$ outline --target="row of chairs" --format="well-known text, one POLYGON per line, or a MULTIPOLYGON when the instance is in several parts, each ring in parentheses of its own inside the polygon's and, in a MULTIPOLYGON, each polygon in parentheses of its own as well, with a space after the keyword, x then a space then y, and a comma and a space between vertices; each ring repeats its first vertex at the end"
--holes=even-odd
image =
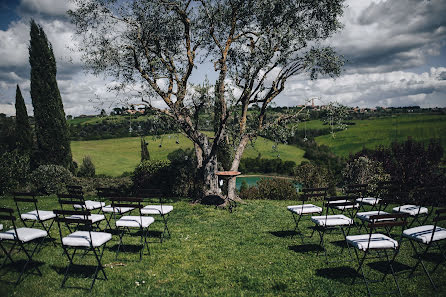
MULTIPOLYGON (((112 239, 112 231, 119 235, 119 242, 116 252, 116 259, 123 246, 124 235, 129 233, 136 228, 140 236, 140 261, 146 248, 150 255, 148 238, 149 226, 156 221, 154 217, 146 215, 160 215, 164 224, 164 229, 160 237, 160 243, 166 237, 170 237, 170 232, 167 225, 167 218, 173 207, 162 203, 162 193, 153 189, 141 191, 137 197, 119 197, 116 192, 109 189, 100 188, 99 196, 110 201, 109 205, 102 201, 84 200, 82 189, 76 186, 68 187, 68 194, 58 194, 58 200, 61 208, 52 211, 39 209, 36 195, 29 193, 14 193, 14 199, 18 213, 24 227, 18 228, 16 224, 17 219, 14 215, 14 210, 10 208, 0 208, 0 221, 9 221, 13 228, 2 233, 3 225, 0 226, 0 247, 5 255, 1 268, 9 261, 14 265, 12 254, 17 244, 25 252, 27 259, 15 284, 19 284, 32 258, 41 248, 45 238, 50 239, 56 247, 55 240, 51 236, 50 231, 55 220, 57 222, 63 253, 67 256, 69 263, 65 271, 61 287, 65 285, 70 269, 74 265, 73 260, 79 249, 84 251, 83 255, 92 252, 97 262, 90 289, 93 287, 100 271, 106 280, 107 278, 101 261, 107 242, 112 239), (156 197, 160 197, 160 205, 143 205, 146 197, 156 197), (33 211, 22 211, 24 204, 32 204, 33 211), (105 219, 108 230, 101 230, 99 223, 105 219), (7 249, 6 242, 12 242, 11 246, 7 249), (34 228, 38 223, 43 229, 34 228), (34 249, 27 249, 26 246, 34 246, 34 249), (111 228, 113 217, 115 228, 111 228), (91 213, 97 210, 101 213, 91 213), (131 212, 138 212, 132 216, 131 212)), ((37 273, 41 275, 40 269, 36 266, 37 273)), ((24 208, 29 210, 29 206, 24 208)))
MULTIPOLYGON (((355 283, 356 277, 360 271, 366 285, 368 293, 371 296, 370 283, 364 272, 364 262, 372 256, 383 260, 389 265, 381 281, 391 272, 399 294, 401 293, 394 268, 394 261, 399 252, 403 239, 409 241, 417 261, 408 276, 412 276, 417 268, 421 265, 432 286, 437 289, 430 274, 438 268, 439 262, 430 273, 423 260, 428 252, 433 248, 437 248, 442 257, 446 260, 444 249, 440 243, 446 242, 446 229, 437 225, 446 219, 446 209, 440 208, 444 193, 442 188, 425 188, 415 191, 411 197, 408 193, 401 192, 397 186, 391 183, 382 183, 377 190, 377 195, 372 197, 367 196, 367 184, 347 186, 343 196, 327 196, 328 188, 321 188, 303 189, 300 198, 303 203, 286 207, 292 213, 295 224, 294 229, 304 242, 304 237, 312 237, 316 231, 319 235, 319 244, 324 252, 327 264, 334 259, 328 255, 324 240, 324 235, 335 230, 340 230, 343 236, 350 254, 350 249, 353 248, 358 265, 355 276, 351 283, 355 283), (315 225, 312 233, 308 236, 298 227, 304 216, 310 216, 312 221, 315 225), (322 207, 306 202, 310 199, 319 198, 323 200, 322 207), (432 224, 426 224, 430 215, 433 215, 432 224), (356 230, 358 234, 351 235, 351 230, 356 230), (389 206, 392 206, 392 211, 386 211, 389 206), (400 227, 400 232, 391 232, 400 227), (412 204, 416 200, 418 204, 412 204)), ((341 253, 345 250, 343 246, 341 253)))

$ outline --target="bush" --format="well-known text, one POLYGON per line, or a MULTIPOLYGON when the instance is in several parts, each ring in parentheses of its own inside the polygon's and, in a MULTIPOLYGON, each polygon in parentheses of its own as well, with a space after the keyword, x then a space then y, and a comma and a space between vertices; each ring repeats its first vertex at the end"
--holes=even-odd
POLYGON ((369 184, 369 191, 375 191, 379 182, 386 181, 390 180, 390 175, 385 172, 380 162, 372 160, 364 156, 348 161, 342 173, 344 180, 345 185, 352 184, 369 184))
POLYGON ((29 167, 30 163, 28 155, 22 155, 15 151, 10 152, 6 152, 0 156, 0 194, 10 192, 18 189, 19 185, 23 187, 26 184, 29 171, 29 167))
POLYGON ((85 156, 79 169, 78 174, 79 177, 94 177, 95 175, 95 167, 90 157, 89 156, 85 156))
POLYGON ((191 149, 182 150, 184 149, 179 149, 170 153, 167 157, 170 162, 169 171, 169 189, 168 193, 174 196, 179 197, 191 197, 193 193, 194 189, 195 183, 194 179, 196 175, 196 160, 194 151, 191 149))
POLYGON ((294 161, 284 161, 278 158, 274 159, 264 159, 259 157, 255 158, 245 158, 241 160, 239 167, 239 171, 246 173, 250 172, 251 173, 275 173, 289 175, 293 174, 293 169, 296 165, 294 161))
POLYGON ((297 193, 295 185, 291 180, 280 178, 261 178, 257 183, 257 185, 250 187, 241 189, 240 196, 243 199, 252 199, 283 200, 293 200, 297 198, 297 193))
POLYGON ((97 197, 97 192, 96 188, 111 188, 115 189, 124 196, 132 196, 132 188, 133 184, 131 178, 127 176, 128 177, 116 177, 100 176, 96 176, 92 178, 77 178, 77 185, 82 186, 85 196, 92 197, 97 197))
POLYGON ((299 183, 306 188, 313 188, 328 187, 330 178, 329 175, 329 171, 325 167, 311 163, 307 162, 303 162, 295 168, 294 171, 295 180, 299 183))
POLYGON ((46 194, 52 194, 64 192, 66 189, 66 185, 74 184, 75 179, 69 170, 62 166, 56 165, 41 165, 31 173, 30 179, 34 190, 46 194))
POLYGON ((171 161, 155 160, 147 160, 140 163, 135 169, 133 173, 132 178, 133 184, 136 191, 140 189, 149 188, 160 188, 164 191, 168 191, 170 181, 169 172, 171 161))

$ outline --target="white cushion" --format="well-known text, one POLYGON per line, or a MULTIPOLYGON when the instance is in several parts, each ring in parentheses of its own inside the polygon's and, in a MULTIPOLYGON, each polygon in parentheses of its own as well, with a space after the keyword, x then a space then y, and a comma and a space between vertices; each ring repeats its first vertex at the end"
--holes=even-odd
MULTIPOLYGON (((389 214, 388 212, 382 211, 369 211, 367 212, 358 212, 356 215, 357 218, 363 221, 371 222, 370 221, 370 217, 376 215, 382 215, 389 214)), ((382 218, 374 221, 392 221, 396 219, 394 218, 382 218)))
POLYGON ((379 198, 369 197, 366 197, 362 198, 357 198, 356 201, 362 204, 372 205, 372 206, 377 204, 382 200, 379 198))
POLYGON ((127 207, 113 207, 110 205, 102 207, 102 211, 108 213, 115 213, 122 214, 133 210, 135 208, 127 207))
POLYGON ((68 246, 81 247, 90 247, 91 242, 93 247, 97 247, 102 245, 111 239, 112 237, 111 233, 101 232, 78 231, 77 231, 61 239, 64 246, 68 246), (90 232, 91 234, 91 240, 90 237, 90 232))
POLYGON ((138 228, 143 227, 141 228, 146 228, 151 224, 154 222, 154 218, 152 217, 130 216, 123 216, 117 221, 116 222, 116 226, 119 227, 134 227, 138 228))
POLYGON ((77 209, 84 208, 88 210, 92 210, 101 208, 106 205, 105 204, 104 202, 94 201, 90 200, 86 200, 84 205, 82 205, 76 204, 72 206, 77 209))
POLYGON ((312 204, 304 204, 302 205, 288 206, 287 209, 292 212, 300 215, 301 214, 322 213, 322 208, 314 205, 312 204))
POLYGON ((414 205, 404 205, 402 206, 401 206, 393 208, 393 210, 394 212, 403 213, 409 214, 411 216, 415 216, 419 214, 428 214, 428 210, 426 207, 422 207, 414 205))
MULTIPOLYGON (((434 226, 432 225, 425 225, 404 230, 403 232, 403 236, 407 237, 426 244, 430 243, 432 236, 434 226)), ((446 229, 441 227, 437 226, 434 234, 433 241, 436 241, 446 239, 446 229)))
MULTIPOLYGON (((35 239, 45 237, 49 234, 44 230, 33 228, 29 228, 23 227, 25 228, 18 228, 17 231, 17 235, 19 240, 23 242, 27 242, 35 239)), ((16 236, 14 229, 4 232, 0 232, 0 239, 9 240, 15 240, 16 236)))
POLYGON ((25 213, 21 215, 21 218, 25 220, 38 220, 38 216, 39 214, 40 220, 44 221, 50 219, 55 218, 56 216, 52 211, 38 210, 38 214, 37 214, 37 210, 33 210, 33 211, 25 213))
POLYGON ((153 215, 157 215, 166 214, 170 213, 173 209, 173 206, 169 205, 148 205, 141 209, 141 213, 145 215, 149 215, 147 214, 153 215))
POLYGON ((312 216, 311 219, 316 225, 321 226, 336 226, 349 225, 353 224, 353 220, 344 215, 330 215, 326 216, 312 216))
POLYGON ((373 249, 396 249, 398 246, 398 242, 395 240, 383 234, 376 233, 371 235, 370 246, 369 245, 369 240, 370 234, 357 235, 347 236, 346 239, 349 244, 361 250, 366 251, 368 248, 373 249))
MULTIPOLYGON (((88 220, 91 220, 93 224, 97 222, 105 219, 105 216, 100 214, 92 214, 88 216, 88 220)), ((67 218, 76 219, 85 219, 85 216, 83 215, 73 215, 67 218)))
POLYGON ((3 225, 1 223, 0 225, 0 230, 4 229, 3 228, 3 225))

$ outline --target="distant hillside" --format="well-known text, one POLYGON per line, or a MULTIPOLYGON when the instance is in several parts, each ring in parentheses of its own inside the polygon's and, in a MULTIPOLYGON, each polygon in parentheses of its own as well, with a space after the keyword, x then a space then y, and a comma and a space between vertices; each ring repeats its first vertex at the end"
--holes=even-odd
POLYGON ((334 138, 330 135, 324 135, 315 138, 318 144, 322 144, 330 146, 335 154, 342 156, 347 156, 360 150, 364 147, 370 148, 374 148, 379 145, 383 145, 387 146, 396 141, 404 141, 409 137, 415 140, 428 143, 430 138, 438 138, 443 147, 446 151, 446 115, 431 115, 416 114, 412 115, 402 115, 364 120, 354 120, 355 125, 347 127, 347 130, 337 132, 334 138))

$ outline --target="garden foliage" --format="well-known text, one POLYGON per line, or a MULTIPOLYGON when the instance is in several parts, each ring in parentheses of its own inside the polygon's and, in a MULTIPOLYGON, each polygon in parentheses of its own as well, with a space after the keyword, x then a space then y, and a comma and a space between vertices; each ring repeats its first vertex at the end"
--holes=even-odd
POLYGON ((21 154, 16 151, 6 152, 0 155, 0 194, 11 192, 15 190, 18 190, 19 186, 25 186, 27 180, 29 169, 29 156, 21 154))
POLYGON ((52 194, 61 193, 66 190, 66 185, 70 185, 74 183, 75 179, 71 173, 65 167, 58 165, 51 165, 41 165, 31 173, 30 178, 31 183, 34 190, 41 193, 48 194, 52 194))
POLYGON ((297 198, 297 194, 296 187, 292 180, 280 178, 274 178, 270 179, 262 178, 257 182, 256 186, 246 187, 241 188, 240 192, 240 196, 242 199, 255 200, 261 199, 274 200, 293 200, 297 198))
POLYGON ((382 164, 378 161, 372 160, 365 156, 361 156, 357 158, 349 160, 346 165, 346 166, 342 172, 343 178, 343 182, 345 185, 352 184, 369 184, 369 191, 375 191, 380 181, 381 182, 390 180, 390 175, 383 170, 382 164))
POLYGON ((94 177, 95 175, 95 166, 89 156, 85 156, 79 169, 78 174, 79 177, 94 177))
POLYGON ((272 159, 263 159, 260 155, 256 158, 243 158, 240 162, 239 171, 246 173, 275 173, 287 175, 292 175, 294 166, 297 164, 293 161, 284 161, 280 158, 272 159))

